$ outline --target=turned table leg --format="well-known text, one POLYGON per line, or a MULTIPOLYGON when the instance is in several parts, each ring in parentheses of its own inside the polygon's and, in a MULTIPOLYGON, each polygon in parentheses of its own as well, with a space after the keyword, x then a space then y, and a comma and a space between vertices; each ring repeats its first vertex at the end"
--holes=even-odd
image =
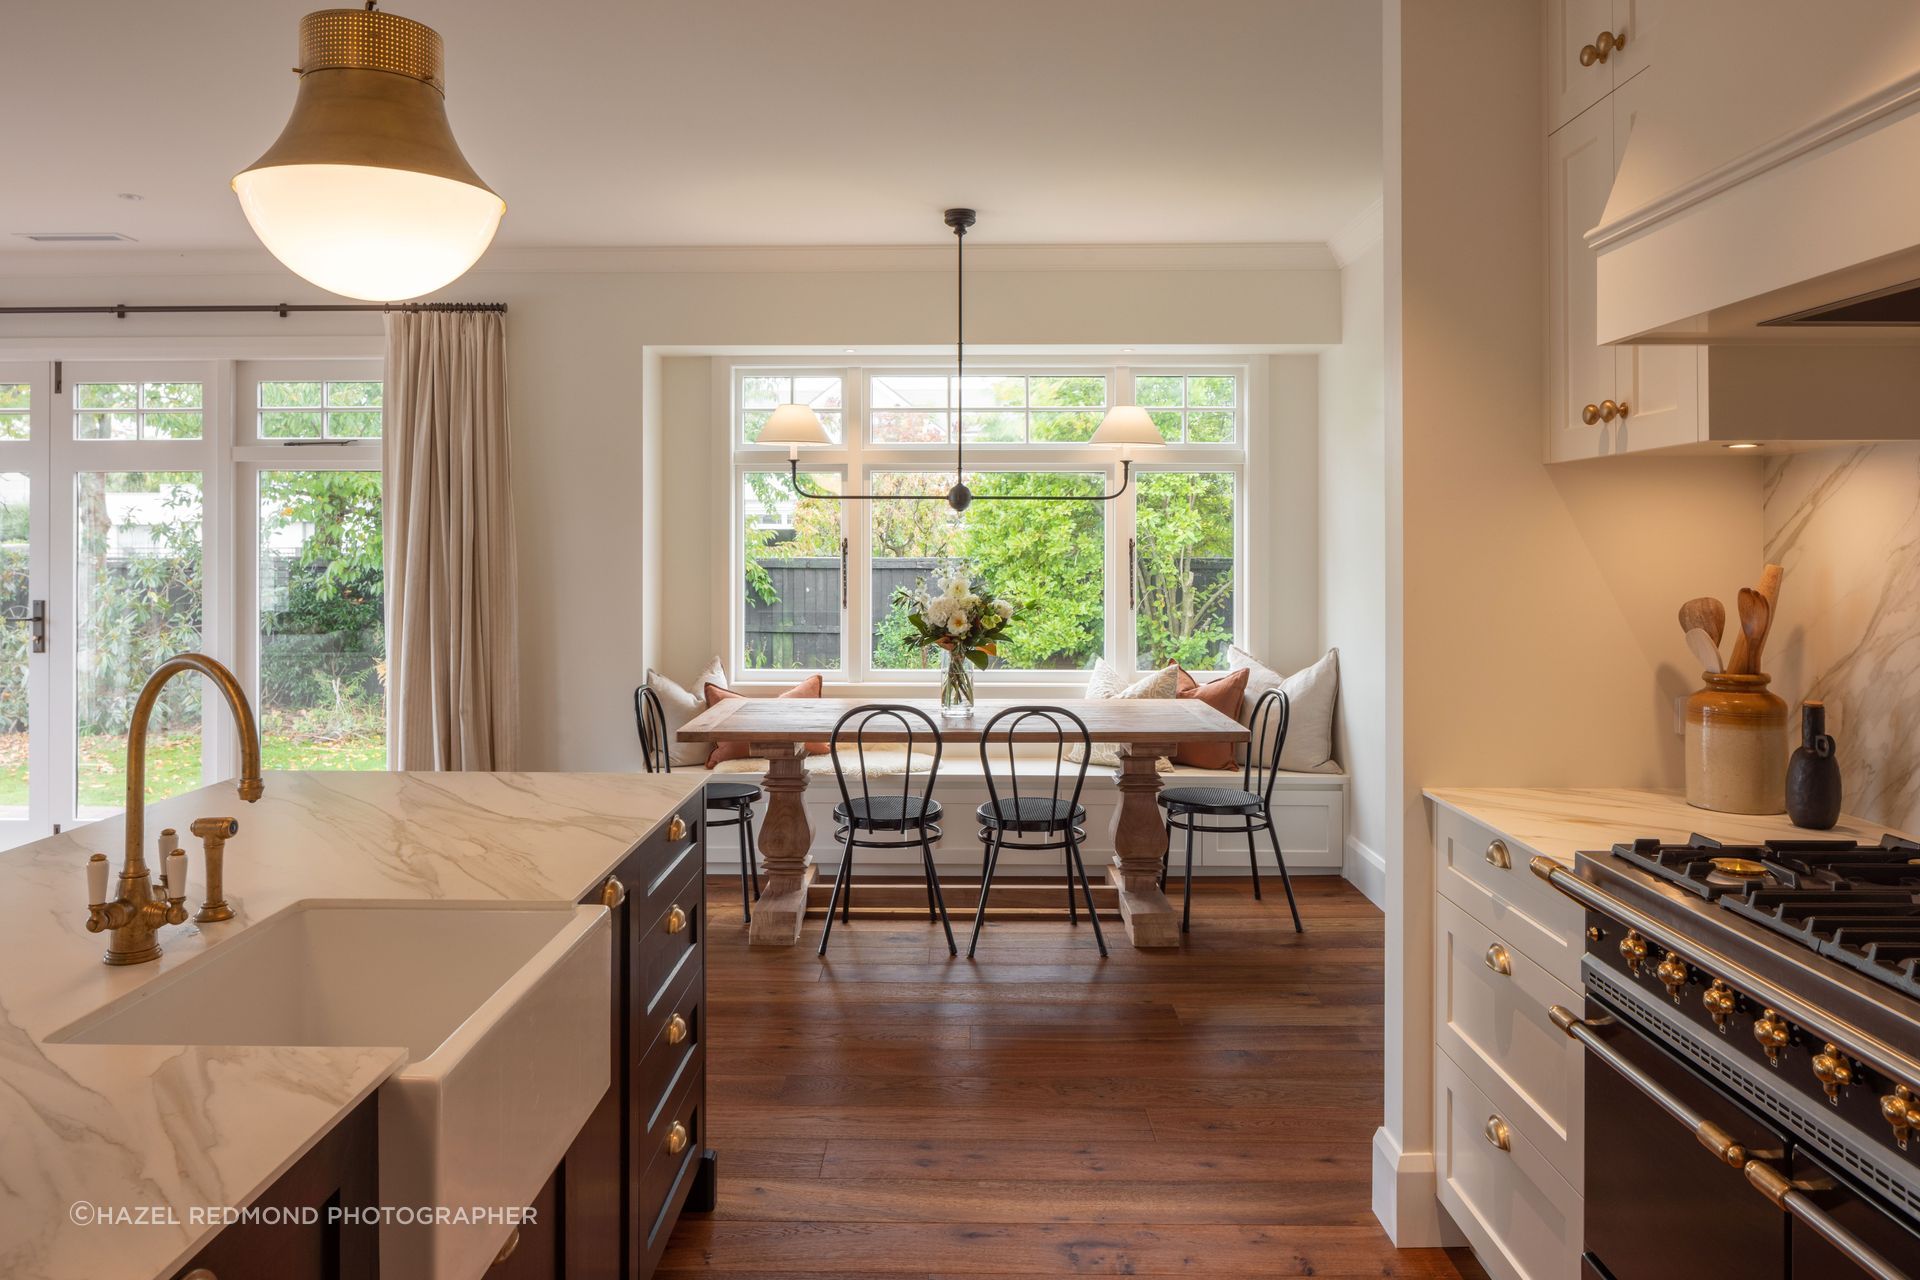
POLYGON ((1121 771, 1117 786, 1121 794, 1112 829, 1115 856, 1106 873, 1117 889, 1119 907, 1130 941, 1137 947, 1171 947, 1180 945, 1179 921, 1173 907, 1157 885, 1162 859, 1167 847, 1168 831, 1156 802, 1162 785, 1157 765, 1159 757, 1173 753, 1174 743, 1121 745, 1121 771))
POLYGON ((804 747, 791 743, 751 743, 748 750, 770 761, 762 786, 768 797, 767 811, 758 832, 758 846, 762 859, 763 887, 754 907, 748 942, 758 946, 795 946, 806 914, 808 891, 817 871, 810 857, 812 833, 803 798, 808 781, 804 768, 804 747))

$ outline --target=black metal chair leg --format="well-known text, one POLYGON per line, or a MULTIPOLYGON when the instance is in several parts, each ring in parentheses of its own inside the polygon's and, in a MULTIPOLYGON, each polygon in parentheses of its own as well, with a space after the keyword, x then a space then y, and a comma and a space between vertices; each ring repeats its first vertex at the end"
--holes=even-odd
POLYGON ((922 834, 923 866, 923 879, 926 892, 929 921, 937 919, 931 851, 924 830, 922 834))
POLYGON ((1066 866, 1066 893, 1069 909, 1070 925, 1077 926, 1077 905, 1074 890, 1073 862, 1071 848, 1071 836, 1069 834, 1065 860, 1066 866))
POLYGON ((1266 827, 1280 871, 1293 920, 1297 932, 1304 932, 1303 927, 1282 853, 1278 842, 1276 832, 1269 818, 1266 827))
POLYGON ((929 892, 938 909, 938 917, 943 928, 949 945, 950 956, 957 956, 957 946, 939 885, 929 840, 923 827, 921 841, 923 853, 923 861, 929 892))
POLYGON ((1181 931, 1186 934, 1190 928, 1190 920, 1195 830, 1189 814, 1189 821, 1186 831, 1186 861, 1184 894, 1181 931))
POLYGON ((844 888, 850 884, 850 878, 853 844, 853 831, 849 829, 841 866, 838 870, 826 914, 825 926, 817 954, 824 957, 834 922, 834 911, 844 888))
POLYGON ((751 908, 755 893, 753 886, 751 836, 752 821, 750 806, 736 811, 740 818, 740 851, 743 910, 745 921, 751 923, 751 908))
POLYGON ((1246 830, 1250 867, 1252 871, 1253 893, 1254 898, 1258 901, 1262 899, 1262 893, 1260 877, 1257 865, 1255 833, 1253 818, 1249 816, 1246 823, 1246 830))
POLYGON ((758 861, 757 842, 754 834, 752 801, 747 801, 744 806, 744 836, 749 858, 748 865, 751 872, 753 894, 756 901, 761 891, 761 885, 758 875, 758 861))
POLYGON ((1071 891, 1073 873, 1077 871, 1081 887, 1086 903, 1086 909, 1095 934, 1100 954, 1104 957, 1108 956, 1108 950, 1093 901, 1083 859, 1080 854, 1075 836, 1070 830, 1067 836, 1067 849, 1069 861, 1069 891, 1071 891))
POLYGON ((983 856, 983 868, 979 899, 968 952, 969 960, 974 957, 984 920, 991 883, 1002 841, 1001 833, 996 830, 983 856))

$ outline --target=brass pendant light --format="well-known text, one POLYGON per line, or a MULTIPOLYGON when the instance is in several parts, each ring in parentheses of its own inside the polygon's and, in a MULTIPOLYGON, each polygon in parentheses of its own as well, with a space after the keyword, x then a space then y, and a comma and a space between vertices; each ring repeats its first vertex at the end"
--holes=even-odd
POLYGON ((445 112, 443 48, 439 33, 417 21, 376 10, 371 0, 364 9, 331 9, 308 13, 300 23, 299 90, 290 119, 274 145, 231 183, 250 224, 266 248, 295 273, 329 291, 371 301, 393 301, 432 292, 464 274, 489 246, 506 205, 471 168, 455 140, 445 112))

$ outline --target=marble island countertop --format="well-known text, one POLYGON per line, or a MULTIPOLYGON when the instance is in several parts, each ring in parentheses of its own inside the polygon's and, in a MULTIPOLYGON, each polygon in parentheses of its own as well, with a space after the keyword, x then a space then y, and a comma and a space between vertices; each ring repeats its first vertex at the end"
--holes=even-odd
MULTIPOLYGON (((575 902, 706 779, 700 770, 682 774, 530 774, 268 773, 264 799, 247 806, 226 783, 148 806, 146 830, 185 829, 196 816, 232 815, 241 825, 226 854, 226 891, 238 914, 231 922, 163 927, 159 961, 116 969, 100 963, 107 936, 86 933, 84 864, 93 852, 105 852, 118 872, 124 828, 116 817, 0 853, 0 1228, 0 1274, 18 1280, 140 1280, 171 1275, 218 1227, 193 1220, 196 1207, 244 1206, 407 1060, 394 1048, 169 1047, 46 1043, 54 1033, 304 899, 575 902), (159 1220, 147 1225, 82 1220, 121 1209, 159 1220)), ((194 899, 205 884, 197 842, 188 838, 194 899)))
POLYGON ((1689 806, 1681 792, 1631 788, 1549 788, 1435 787, 1423 792, 1430 800, 1496 830, 1526 849, 1528 856, 1541 854, 1572 866, 1578 851, 1606 850, 1615 843, 1648 836, 1679 844, 1695 833, 1730 843, 1753 843, 1772 838, 1829 838, 1876 842, 1893 828, 1844 815, 1830 832, 1814 832, 1793 826, 1785 814, 1756 816, 1720 813, 1689 806))

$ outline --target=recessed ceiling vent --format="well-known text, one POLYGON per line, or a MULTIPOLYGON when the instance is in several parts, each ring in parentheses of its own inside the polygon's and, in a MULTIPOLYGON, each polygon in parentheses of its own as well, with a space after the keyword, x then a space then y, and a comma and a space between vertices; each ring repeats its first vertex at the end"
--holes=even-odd
POLYGON ((49 231, 45 232, 13 233, 18 237, 41 243, 88 243, 133 242, 132 237, 117 232, 71 232, 49 231))
POLYGON ((1807 309, 1760 323, 1764 327, 1805 326, 1920 326, 1920 281, 1909 281, 1890 287, 1807 309))

